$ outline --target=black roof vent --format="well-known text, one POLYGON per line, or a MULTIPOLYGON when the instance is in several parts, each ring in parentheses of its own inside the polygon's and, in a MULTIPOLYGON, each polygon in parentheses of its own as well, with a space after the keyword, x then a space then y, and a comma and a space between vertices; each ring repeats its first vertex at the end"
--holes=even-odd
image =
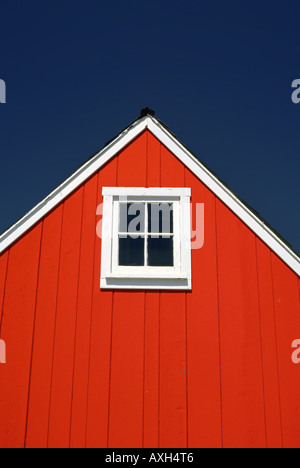
POLYGON ((146 107, 142 109, 140 113, 140 117, 143 117, 148 115, 155 116, 155 111, 149 108, 150 107, 146 107))

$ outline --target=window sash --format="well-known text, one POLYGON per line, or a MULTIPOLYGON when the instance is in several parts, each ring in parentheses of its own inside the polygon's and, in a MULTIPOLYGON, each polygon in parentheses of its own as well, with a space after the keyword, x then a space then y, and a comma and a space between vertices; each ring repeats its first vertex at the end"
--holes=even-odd
MULTIPOLYGON (((170 235, 174 234, 174 199, 172 202, 162 201, 139 201, 141 202, 135 201, 131 201, 119 201, 119 214, 118 231, 119 235, 132 234, 148 235, 152 234, 153 235, 170 235), (139 231, 131 231, 128 227, 126 231, 121 229, 122 220, 121 211, 121 205, 133 205, 135 204, 139 206, 144 205, 144 217, 143 221, 144 229, 139 231), (149 230, 149 207, 153 205, 172 205, 172 209, 170 209, 169 213, 172 213, 172 230, 167 231, 163 231, 164 225, 162 217, 162 222, 161 231, 152 231, 153 224, 152 223, 149 230)), ((128 214, 126 215, 130 217, 134 215, 128 214)), ((171 215, 169 220, 171 220, 171 215)), ((158 222, 160 224, 159 219, 158 222)))
POLYGON ((112 275, 123 276, 131 276, 144 277, 151 277, 177 275, 180 273, 180 262, 181 258, 180 247, 181 225, 180 212, 180 201, 178 197, 171 198, 145 197, 141 198, 133 197, 129 197, 125 200, 120 197, 114 197, 113 204, 112 261, 112 275), (125 266, 119 265, 119 236, 136 234, 139 237, 145 237, 144 250, 144 266, 125 266), (173 236, 173 266, 148 266, 148 238, 154 236, 173 236), (156 233, 148 232, 148 210, 147 205, 150 203, 167 203, 173 205, 173 233, 156 233), (145 203, 145 232, 132 233, 119 231, 120 207, 121 203, 136 203, 141 204, 145 203))

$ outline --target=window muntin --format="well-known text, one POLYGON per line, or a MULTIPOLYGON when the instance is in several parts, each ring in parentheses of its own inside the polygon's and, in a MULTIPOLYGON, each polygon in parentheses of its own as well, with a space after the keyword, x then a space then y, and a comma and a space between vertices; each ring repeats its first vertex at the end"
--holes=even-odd
POLYGON ((173 215, 173 203, 145 202, 119 202, 119 206, 118 259, 118 266, 163 267, 174 267, 174 238, 173 215))
POLYGON ((122 275, 159 276, 178 272, 180 268, 180 221, 179 198, 175 197, 166 198, 150 197, 137 198, 133 197, 113 197, 114 212, 112 260, 112 273, 122 275))

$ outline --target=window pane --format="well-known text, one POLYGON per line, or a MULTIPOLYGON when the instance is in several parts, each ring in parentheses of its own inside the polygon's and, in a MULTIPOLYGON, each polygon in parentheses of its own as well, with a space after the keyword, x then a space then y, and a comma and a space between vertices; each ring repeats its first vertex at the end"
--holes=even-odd
POLYGON ((145 232, 145 203, 120 203, 120 213, 119 228, 119 232, 125 232, 136 233, 145 232))
POLYGON ((173 236, 167 238, 160 236, 158 238, 148 237, 148 266, 174 266, 173 243, 173 236))
POLYGON ((148 232, 153 233, 173 233, 173 204, 163 203, 152 203, 148 205, 148 232))
POLYGON ((141 237, 136 238, 132 238, 128 236, 128 237, 119 238, 119 266, 144 266, 144 245, 145 239, 141 237))

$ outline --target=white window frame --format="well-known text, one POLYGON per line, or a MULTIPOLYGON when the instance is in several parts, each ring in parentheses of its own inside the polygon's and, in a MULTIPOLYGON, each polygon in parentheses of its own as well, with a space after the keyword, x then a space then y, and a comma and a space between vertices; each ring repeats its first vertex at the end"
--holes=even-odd
POLYGON ((102 249, 101 256, 101 289, 162 289, 191 290, 191 221, 190 206, 191 188, 169 188, 103 187, 102 249), (174 267, 155 267, 145 266, 141 267, 131 266, 118 266, 119 204, 126 201, 139 203, 148 202, 173 203, 174 235, 174 267))

